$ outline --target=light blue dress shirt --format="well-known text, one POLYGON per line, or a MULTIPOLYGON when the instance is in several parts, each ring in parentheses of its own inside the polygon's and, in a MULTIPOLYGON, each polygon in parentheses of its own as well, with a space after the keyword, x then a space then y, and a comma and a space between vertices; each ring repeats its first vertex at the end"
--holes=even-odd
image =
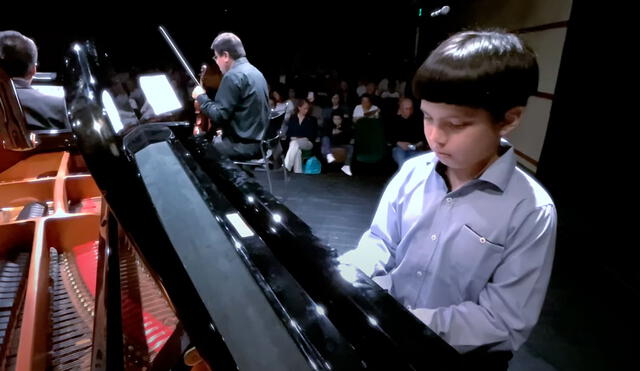
POLYGON ((506 151, 477 179, 471 181, 455 191, 449 192, 443 176, 445 167, 432 152, 408 160, 390 182, 385 190, 370 228, 362 237, 357 248, 340 257, 341 262, 355 265, 369 275, 376 276, 376 280, 413 313, 461 353, 487 344, 491 350, 516 350, 524 343, 537 320, 545 297, 552 267, 556 233, 556 212, 552 199, 536 180, 517 167, 514 150, 503 140, 506 151))

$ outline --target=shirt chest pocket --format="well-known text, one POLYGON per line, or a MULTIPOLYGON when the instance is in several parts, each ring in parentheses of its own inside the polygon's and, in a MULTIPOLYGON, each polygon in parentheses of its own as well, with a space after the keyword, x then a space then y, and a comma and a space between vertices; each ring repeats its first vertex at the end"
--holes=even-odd
POLYGON ((467 225, 463 225, 458 235, 455 239, 451 247, 451 265, 454 269, 460 289, 464 292, 467 299, 473 299, 469 296, 476 297, 489 280, 500 261, 504 250, 503 246, 494 243, 490 241, 484 236, 475 231, 467 225))

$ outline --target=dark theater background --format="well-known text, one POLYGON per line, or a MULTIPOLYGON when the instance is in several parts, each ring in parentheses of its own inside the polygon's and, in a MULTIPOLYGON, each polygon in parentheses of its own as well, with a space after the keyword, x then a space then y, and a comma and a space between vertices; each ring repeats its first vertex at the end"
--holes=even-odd
POLYGON ((354 79, 380 76, 392 72, 400 78, 408 78, 434 45, 460 27, 453 17, 428 17, 427 12, 448 4, 454 9, 461 1, 397 1, 375 4, 364 1, 332 1, 317 2, 209 2, 199 7, 170 5, 145 8, 139 5, 128 6, 118 5, 92 8, 76 7, 68 12, 57 6, 49 11, 32 13, 34 17, 27 22, 21 19, 4 19, 2 29, 16 29, 33 38, 39 47, 40 71, 55 71, 61 69, 62 58, 72 41, 91 39, 95 41, 99 51, 108 53, 117 72, 124 72, 132 68, 147 69, 179 66, 157 29, 159 24, 166 27, 194 69, 211 57, 209 46, 216 34, 222 31, 236 32, 243 40, 250 61, 260 68, 270 81, 282 74, 328 74, 335 72, 354 79), (416 29, 420 31, 418 55, 415 54, 416 29))

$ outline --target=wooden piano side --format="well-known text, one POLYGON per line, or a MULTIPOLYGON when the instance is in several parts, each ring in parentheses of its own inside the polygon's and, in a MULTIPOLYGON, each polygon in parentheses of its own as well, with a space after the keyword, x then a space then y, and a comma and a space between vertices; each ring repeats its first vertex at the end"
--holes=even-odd
POLYGON ((0 174, 21 160, 27 157, 29 153, 18 151, 12 151, 4 149, 0 144, 0 174))
MULTIPOLYGON (((54 215, 34 219, 35 224, 29 272, 27 283, 22 325, 16 370, 47 370, 48 348, 49 340, 47 336, 49 325, 49 266, 50 262, 49 247, 55 247, 59 252, 76 245, 98 239, 99 229, 99 214, 69 214, 67 205, 68 195, 67 185, 70 156, 68 152, 58 153, 60 159, 53 188, 54 215)), ((81 196, 95 196, 99 195, 91 177, 84 176, 79 185, 75 185, 72 192, 81 196)))
POLYGON ((16 370, 44 370, 46 366, 47 355, 46 348, 46 338, 45 333, 48 326, 48 320, 47 316, 49 275, 48 273, 49 257, 43 246, 44 224, 43 219, 37 219, 33 241, 28 278, 27 283, 22 325, 20 336, 16 370))
POLYGON ((66 152, 54 152, 52 153, 44 153, 36 154, 26 157, 16 157, 19 161, 0 173, 0 183, 15 182, 21 182, 26 180, 42 178, 51 178, 56 177, 58 171, 63 157, 66 152))
MULTIPOLYGON (((39 352, 34 354, 33 349, 42 348, 46 339, 42 331, 47 325, 47 318, 35 316, 31 308, 35 308, 34 304, 48 300, 48 269, 40 270, 40 266, 48 267, 48 254, 43 254, 42 241, 44 218, 32 219, 28 221, 17 221, 4 225, 5 228, 15 228, 26 223, 32 225, 27 243, 31 246, 31 254, 27 279, 23 321, 20 332, 20 342, 29 344, 19 345, 17 366, 19 370, 43 369, 46 358, 46 353, 39 352)), ((63 153, 51 153, 28 156, 27 152, 22 152, 20 156, 12 156, 10 151, 2 151, 8 153, 8 159, 18 162, 10 164, 4 161, 3 166, 8 166, 0 175, 0 206, 5 207, 12 207, 23 206, 30 202, 46 201, 54 199, 55 188, 58 181, 57 174, 62 165, 63 153), (55 178, 37 179, 43 173, 55 178)), ((2 240, 0 246, 10 246, 15 245, 16 240, 2 240)), ((16 229, 15 237, 24 239, 25 229, 16 229)))

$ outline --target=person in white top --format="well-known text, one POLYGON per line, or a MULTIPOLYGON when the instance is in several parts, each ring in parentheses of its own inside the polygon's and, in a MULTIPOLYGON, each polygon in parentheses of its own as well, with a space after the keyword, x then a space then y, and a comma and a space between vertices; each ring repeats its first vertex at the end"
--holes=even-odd
POLYGON ((379 118, 379 111, 380 111, 378 107, 372 104, 371 97, 369 94, 363 94, 361 97, 361 104, 356 106, 353 112, 353 121, 356 122, 361 119, 366 117, 369 118, 379 118))

